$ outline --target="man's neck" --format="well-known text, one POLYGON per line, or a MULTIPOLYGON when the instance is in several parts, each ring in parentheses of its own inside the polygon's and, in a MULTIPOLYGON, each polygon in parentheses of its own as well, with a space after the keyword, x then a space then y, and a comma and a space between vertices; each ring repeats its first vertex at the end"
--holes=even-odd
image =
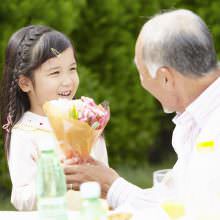
POLYGON ((192 77, 183 77, 183 81, 181 82, 185 85, 181 88, 185 88, 181 91, 182 95, 182 99, 183 107, 181 110, 181 112, 185 111, 186 108, 197 98, 220 76, 220 71, 218 70, 214 72, 202 77, 196 77, 198 78, 192 77))

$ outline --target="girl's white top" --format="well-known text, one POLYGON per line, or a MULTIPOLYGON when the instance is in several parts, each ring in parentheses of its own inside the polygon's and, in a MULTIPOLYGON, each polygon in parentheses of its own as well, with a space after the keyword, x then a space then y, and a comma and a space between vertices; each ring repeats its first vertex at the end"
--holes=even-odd
MULTIPOLYGON (((19 210, 32 210, 36 209, 36 180, 37 164, 37 160, 39 156, 39 149, 43 139, 46 135, 51 136, 55 139, 47 117, 41 116, 28 111, 27 111, 20 120, 13 128, 12 130, 10 146, 9 163, 9 168, 12 184, 11 203, 19 210)), ((105 142, 103 137, 100 137, 97 142, 92 149, 91 156, 107 165, 108 165, 108 160, 106 147, 105 142)), ((64 156, 61 150, 57 144, 56 150, 61 160, 64 156)), ((73 197, 68 194, 67 192, 67 197, 73 197)), ((73 207, 70 203, 68 207, 73 207)))

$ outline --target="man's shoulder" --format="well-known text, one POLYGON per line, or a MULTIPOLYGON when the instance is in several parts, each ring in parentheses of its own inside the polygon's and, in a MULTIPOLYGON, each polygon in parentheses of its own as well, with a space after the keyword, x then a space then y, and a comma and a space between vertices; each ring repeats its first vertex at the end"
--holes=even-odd
POLYGON ((215 109, 216 110, 208 114, 206 122, 202 128, 198 138, 197 137, 197 142, 199 142, 203 143, 204 141, 209 143, 213 142, 214 143, 217 139, 219 142, 220 138, 220 105, 219 107, 215 109))
POLYGON ((207 122, 204 127, 204 130, 208 130, 207 129, 211 131, 212 132, 217 131, 215 132, 220 132, 220 106, 218 106, 213 112, 209 113, 208 114, 207 118, 207 122))

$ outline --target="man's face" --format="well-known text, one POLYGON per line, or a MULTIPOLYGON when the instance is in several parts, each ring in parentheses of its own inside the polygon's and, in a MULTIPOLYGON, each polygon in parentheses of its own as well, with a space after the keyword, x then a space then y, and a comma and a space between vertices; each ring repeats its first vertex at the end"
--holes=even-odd
POLYGON ((171 113, 177 111, 178 111, 178 101, 179 103, 178 93, 176 89, 175 91, 175 82, 172 82, 172 80, 176 80, 170 76, 169 76, 169 72, 165 72, 164 76, 162 70, 161 73, 157 74, 155 78, 152 78, 146 66, 143 61, 143 45, 142 38, 141 34, 140 34, 137 40, 135 50, 135 61, 140 77, 142 87, 153 95, 161 104, 165 113, 171 113), (165 77, 166 73, 169 77, 165 77))

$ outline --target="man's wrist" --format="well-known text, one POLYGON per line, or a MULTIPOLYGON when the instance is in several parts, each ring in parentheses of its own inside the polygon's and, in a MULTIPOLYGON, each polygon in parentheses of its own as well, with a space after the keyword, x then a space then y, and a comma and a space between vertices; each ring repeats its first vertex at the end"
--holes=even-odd
POLYGON ((112 175, 110 176, 109 183, 109 189, 110 187, 116 179, 120 177, 119 175, 114 169, 110 168, 112 172, 112 175))
POLYGON ((109 188, 108 192, 107 193, 106 198, 108 202, 108 203, 113 209, 117 207, 119 201, 121 196, 121 194, 123 190, 125 182, 128 182, 121 177, 119 175, 114 181, 109 188))
POLYGON ((111 171, 111 175, 109 175, 106 182, 103 187, 104 191, 103 189, 104 193, 103 191, 104 195, 105 198, 110 188, 117 178, 118 179, 120 177, 118 173, 114 170, 111 168, 110 168, 112 172, 111 171))

